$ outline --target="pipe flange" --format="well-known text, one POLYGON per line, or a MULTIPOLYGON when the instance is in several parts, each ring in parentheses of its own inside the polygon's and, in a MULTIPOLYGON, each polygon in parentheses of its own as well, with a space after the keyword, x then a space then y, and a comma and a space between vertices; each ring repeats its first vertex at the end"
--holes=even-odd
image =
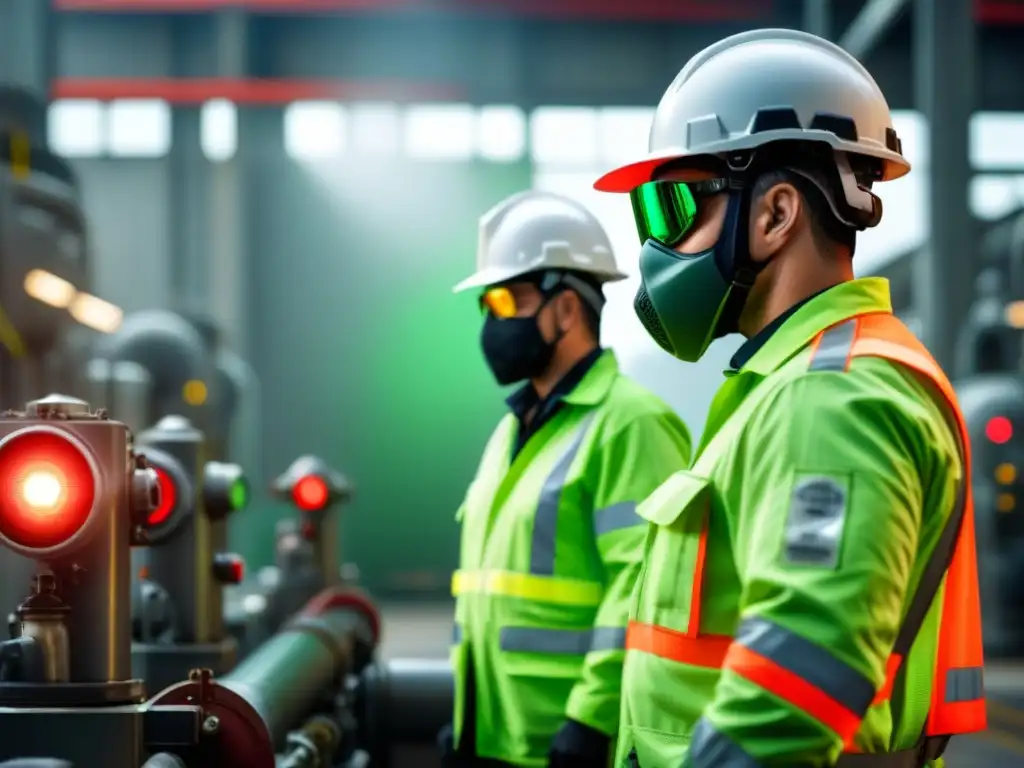
POLYGON ((217 724, 216 729, 210 728, 205 731, 197 750, 198 760, 196 764, 189 763, 190 768, 221 768, 232 765, 239 765, 248 768, 275 768, 275 754, 271 737, 261 716, 245 698, 207 676, 174 684, 158 693, 147 703, 147 707, 176 706, 202 706, 203 721, 217 724))
POLYGON ((331 587, 322 591, 307 604, 301 615, 313 617, 321 615, 329 611, 339 609, 352 609, 362 615, 366 620, 373 637, 373 642, 375 646, 379 643, 382 629, 382 621, 378 610, 370 598, 364 591, 347 587, 331 587))

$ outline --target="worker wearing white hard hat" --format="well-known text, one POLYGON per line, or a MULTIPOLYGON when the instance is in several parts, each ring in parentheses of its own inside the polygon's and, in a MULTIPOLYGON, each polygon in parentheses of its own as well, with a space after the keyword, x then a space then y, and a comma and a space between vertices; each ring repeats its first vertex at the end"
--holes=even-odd
POLYGON ((525 191, 502 202, 481 218, 476 273, 454 289, 479 291, 483 322, 481 344, 485 359, 500 385, 523 383, 507 400, 510 412, 495 429, 458 515, 461 525, 460 567, 452 580, 456 602, 456 636, 452 656, 456 687, 453 726, 440 737, 446 766, 516 766, 544 768, 593 768, 607 763, 618 722, 620 681, 628 597, 638 574, 647 525, 635 515, 635 505, 674 472, 686 466, 690 452, 689 432, 667 405, 620 373, 613 353, 598 346, 603 283, 625 278, 616 266, 609 241, 599 222, 581 205, 557 195, 525 191))

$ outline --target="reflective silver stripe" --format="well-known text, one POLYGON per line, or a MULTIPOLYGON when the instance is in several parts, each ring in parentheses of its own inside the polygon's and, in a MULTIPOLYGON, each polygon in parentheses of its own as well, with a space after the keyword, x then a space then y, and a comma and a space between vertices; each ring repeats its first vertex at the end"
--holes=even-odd
POLYGON ((562 491, 571 466, 581 446, 589 426, 596 414, 592 412, 583 421, 568 448, 558 460, 543 484, 535 516, 531 547, 530 573, 537 575, 554 575, 558 516, 562 491))
POLYGON ((500 646, 503 651, 530 652, 552 654, 582 655, 592 651, 618 650, 625 647, 625 629, 618 627, 601 627, 591 630, 563 630, 521 627, 503 627, 500 634, 500 646))
POLYGON ((971 701, 982 699, 984 695, 983 668, 979 667, 965 667, 963 668, 952 668, 947 671, 945 698, 945 703, 951 703, 971 701))
POLYGON ((759 618, 743 620, 736 636, 736 642, 773 662, 815 687, 860 718, 865 714, 875 696, 875 687, 867 677, 834 657, 829 651, 769 621, 759 618))
POLYGON ((686 764, 692 768, 760 768, 760 764, 729 738, 720 732, 706 719, 700 718, 694 728, 689 749, 689 759, 686 764))
POLYGON ((463 636, 463 631, 461 625, 457 624, 453 624, 452 641, 453 644, 458 644, 462 642, 463 636))
POLYGON ((626 630, 624 627, 595 627, 589 651, 596 651, 619 650, 625 648, 626 630))
POLYGON ((645 520, 636 513, 637 504, 633 501, 624 501, 600 510, 595 513, 594 522, 595 535, 599 537, 608 533, 641 524, 647 524, 645 520))
POLYGON ((822 335, 820 341, 811 358, 809 370, 845 371, 855 338, 856 320, 850 319, 826 330, 822 335))

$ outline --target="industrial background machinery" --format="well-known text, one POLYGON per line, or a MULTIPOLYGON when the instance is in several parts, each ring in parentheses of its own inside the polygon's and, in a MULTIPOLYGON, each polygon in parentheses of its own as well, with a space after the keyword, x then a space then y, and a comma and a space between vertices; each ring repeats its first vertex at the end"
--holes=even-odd
MULTIPOLYGON (((130 591, 129 546, 146 544, 149 518, 160 506, 161 483, 157 472, 133 449, 128 428, 74 398, 56 395, 29 403, 25 411, 4 415, 0 428, 0 544, 34 560, 38 569, 32 592, 18 608, 15 637, 0 646, 0 760, 33 757, 65 760, 80 768, 245 768, 317 768, 328 765, 361 766, 369 759, 358 749, 353 697, 344 682, 369 664, 381 629, 377 610, 359 593, 338 588, 325 590, 232 672, 216 680, 208 669, 193 669, 186 678, 146 700, 143 681, 133 677, 131 667, 131 618, 126 610, 130 591)), ((176 460, 187 461, 188 453, 182 450, 176 460)))
POLYGON ((275 564, 260 569, 254 581, 233 591, 228 609, 229 623, 247 647, 260 642, 275 631, 309 599, 323 589, 343 583, 353 584, 358 576, 354 565, 340 566, 338 508, 352 497, 353 487, 347 478, 318 457, 308 455, 297 458, 272 484, 270 490, 273 497, 285 502, 295 510, 295 514, 279 520, 275 527, 275 564))
MULTIPOLYGON (((20 87, 0 85, 0 408, 16 407, 41 392, 75 390, 80 363, 70 339, 89 345, 97 335, 115 330, 120 320, 120 309, 92 295, 91 257, 86 223, 77 175, 66 161, 52 152, 47 143, 47 101, 20 87)), ((12 551, 0 551, 0 610, 5 614, 14 608, 27 585, 32 565, 12 551)))
POLYGON ((961 376, 955 388, 971 435, 972 467, 985 651, 990 658, 1024 655, 1024 629, 1019 618, 1024 612, 1024 599, 1018 586, 1024 576, 1024 525, 1019 514, 1024 481, 1024 375, 1021 370, 1021 331, 1007 323, 1007 282, 997 269, 988 269, 978 277, 978 295, 957 348, 961 376))
POLYGON ((222 586, 242 582, 245 566, 240 556, 227 551, 227 523, 229 515, 244 510, 251 494, 241 466, 208 460, 206 437, 183 416, 167 416, 137 436, 137 442, 158 477, 162 501, 145 519, 146 547, 137 552, 132 605, 133 635, 133 672, 155 690, 182 678, 191 668, 207 668, 219 675, 233 667, 237 659, 237 643, 225 630, 222 586))

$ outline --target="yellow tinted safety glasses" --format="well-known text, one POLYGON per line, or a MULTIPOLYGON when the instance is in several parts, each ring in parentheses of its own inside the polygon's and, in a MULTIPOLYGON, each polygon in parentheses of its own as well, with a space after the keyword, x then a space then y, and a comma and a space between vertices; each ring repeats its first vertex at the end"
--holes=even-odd
POLYGON ((494 287, 485 291, 480 298, 481 311, 488 311, 497 318, 506 319, 514 317, 518 311, 517 303, 514 294, 506 287, 494 287))

